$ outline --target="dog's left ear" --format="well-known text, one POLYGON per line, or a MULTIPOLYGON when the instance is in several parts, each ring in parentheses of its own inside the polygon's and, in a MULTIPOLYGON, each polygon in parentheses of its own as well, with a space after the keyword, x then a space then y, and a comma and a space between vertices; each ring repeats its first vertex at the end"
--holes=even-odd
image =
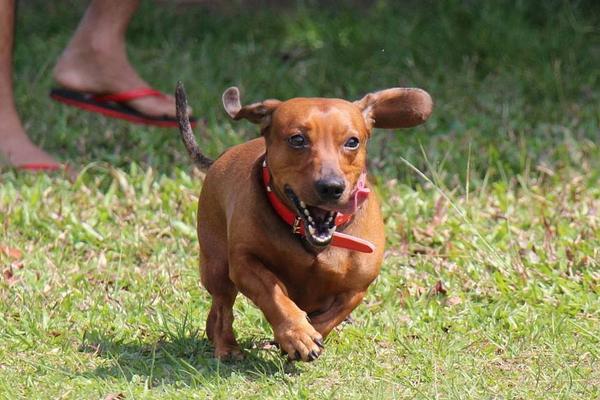
POLYGON ((362 111, 368 125, 372 127, 390 129, 416 126, 426 121, 433 109, 433 102, 429 94, 424 90, 413 88, 392 88, 368 94, 361 99, 354 102, 362 111))
POLYGON ((271 99, 241 107, 240 94, 238 87, 229 87, 223 94, 222 99, 225 110, 230 117, 235 120, 246 119, 254 123, 260 124, 264 126, 269 124, 271 115, 273 112, 282 101, 271 99))

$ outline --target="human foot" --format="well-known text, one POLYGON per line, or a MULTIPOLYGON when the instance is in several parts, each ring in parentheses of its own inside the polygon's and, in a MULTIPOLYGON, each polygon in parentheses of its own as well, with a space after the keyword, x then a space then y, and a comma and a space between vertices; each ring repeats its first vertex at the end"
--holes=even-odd
POLYGON ((36 170, 56 170, 61 168, 61 164, 57 162, 54 158, 31 142, 24 129, 16 113, 9 112, 5 111, 0 113, 0 159, 7 162, 11 165, 20 168, 36 170))
MULTIPOLYGON (((144 88, 150 88, 149 84, 142 79, 128 61, 124 46, 114 45, 107 49, 105 44, 97 45, 90 43, 80 44, 79 40, 73 40, 66 48, 56 64, 53 74, 55 81, 64 88, 88 93, 101 94, 111 94, 129 91, 133 89, 144 88)), ((165 95, 163 96, 149 96, 125 102, 128 106, 143 114, 154 117, 175 117, 175 101, 173 96, 165 95)))

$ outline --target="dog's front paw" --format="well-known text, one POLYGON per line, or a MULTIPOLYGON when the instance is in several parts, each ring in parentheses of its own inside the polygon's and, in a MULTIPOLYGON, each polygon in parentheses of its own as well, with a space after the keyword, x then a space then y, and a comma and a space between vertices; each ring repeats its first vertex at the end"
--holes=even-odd
POLYGON ((319 357, 324 348, 322 336, 316 331, 309 322, 303 319, 300 321, 287 321, 275 329, 275 340, 279 345, 283 353, 287 353, 289 360, 301 360, 311 362, 319 357))
POLYGON ((215 346, 214 354, 215 358, 216 358, 222 361, 240 361, 244 359, 244 355, 242 351, 236 343, 235 345, 219 345, 215 346))

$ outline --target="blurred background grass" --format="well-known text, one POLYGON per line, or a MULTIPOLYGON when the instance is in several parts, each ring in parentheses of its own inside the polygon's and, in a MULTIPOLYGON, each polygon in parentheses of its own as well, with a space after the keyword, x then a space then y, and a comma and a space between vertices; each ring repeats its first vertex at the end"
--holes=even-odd
MULTIPOLYGON (((415 86, 429 90, 436 103, 435 113, 424 126, 407 131, 377 132, 370 146, 372 170, 376 175, 412 183, 419 178, 400 161, 401 156, 424 171, 433 172, 441 182, 459 187, 468 174, 472 188, 484 182, 529 174, 534 168, 550 173, 564 167, 597 170, 600 109, 600 3, 593 1, 390 1, 236 1, 167 2, 144 1, 130 27, 128 38, 130 56, 137 69, 153 86, 171 93, 177 80, 185 82, 196 115, 206 120, 205 128, 197 130, 206 151, 214 157, 227 147, 258 135, 255 127, 247 123, 230 123, 220 105, 220 93, 230 85, 239 85, 247 102, 268 98, 284 99, 297 96, 331 96, 355 99, 372 90, 395 86, 415 86)), ((175 168, 190 165, 175 130, 163 130, 117 122, 52 103, 46 94, 52 86, 51 69, 83 13, 88 2, 27 0, 19 3, 15 57, 15 83, 18 108, 34 140, 66 162, 81 164, 103 160, 121 168, 132 162, 151 166, 168 175, 175 168)))

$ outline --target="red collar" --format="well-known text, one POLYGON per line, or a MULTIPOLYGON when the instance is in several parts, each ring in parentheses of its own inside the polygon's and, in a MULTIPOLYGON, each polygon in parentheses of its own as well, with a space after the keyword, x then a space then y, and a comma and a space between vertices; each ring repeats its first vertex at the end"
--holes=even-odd
MULTIPOLYGON (((273 208, 282 220, 292 227, 292 232, 301 236, 305 236, 305 228, 301 218, 287 207, 275 194, 272 190, 270 185, 271 177, 267 165, 265 156, 262 163, 262 178, 268 198, 273 208)), ((335 231, 330 245, 366 253, 373 253, 375 246, 371 242, 346 234, 335 231)), ((354 214, 346 214, 338 213, 335 223, 337 227, 348 223, 352 218, 354 214)))

